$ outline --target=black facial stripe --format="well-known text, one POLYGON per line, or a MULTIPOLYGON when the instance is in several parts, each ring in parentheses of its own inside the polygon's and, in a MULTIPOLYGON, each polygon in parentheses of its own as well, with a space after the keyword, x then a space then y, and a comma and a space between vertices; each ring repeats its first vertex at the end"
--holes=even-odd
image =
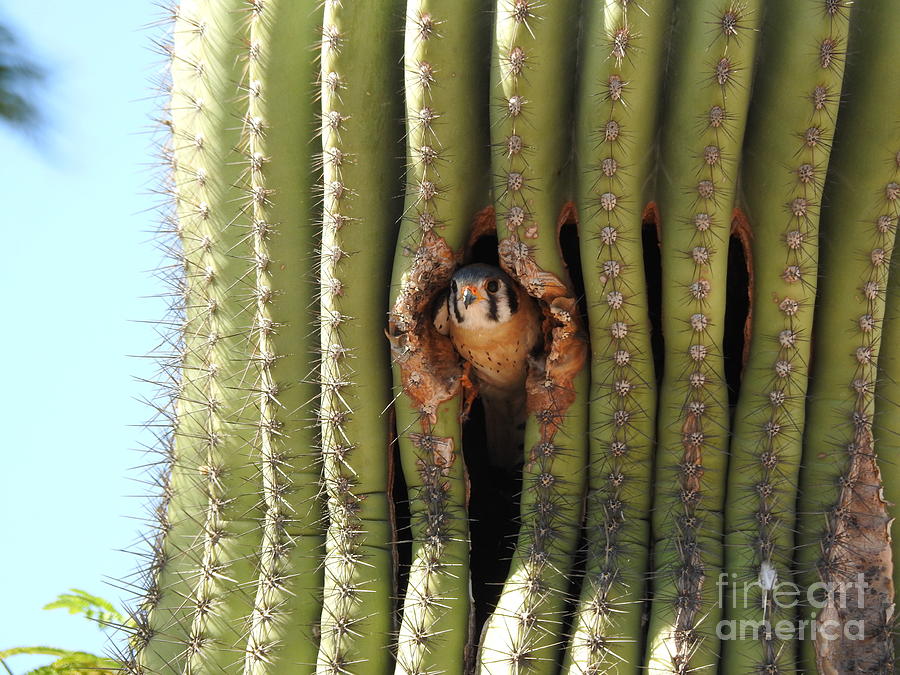
POLYGON ((511 315, 516 313, 518 310, 518 297, 510 281, 506 279, 501 279, 506 289, 509 310, 511 315))
POLYGON ((499 321, 498 312, 497 298, 495 293, 489 293, 487 297, 489 304, 489 317, 495 322, 499 321))
POLYGON ((456 318, 457 324, 461 324, 464 320, 464 318, 458 309, 458 305, 457 301, 456 294, 451 292, 447 294, 447 299, 448 313, 452 311, 456 318))

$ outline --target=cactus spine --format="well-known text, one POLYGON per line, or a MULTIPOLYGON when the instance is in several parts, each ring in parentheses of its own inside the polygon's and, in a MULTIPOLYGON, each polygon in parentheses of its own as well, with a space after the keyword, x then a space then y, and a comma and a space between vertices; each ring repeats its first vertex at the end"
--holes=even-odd
POLYGON ((399 63, 398 45, 388 37, 398 30, 402 12, 397 2, 345 3, 330 1, 325 6, 321 59, 322 140, 324 200, 320 278, 321 304, 321 423, 324 487, 327 494, 329 522, 324 563, 325 582, 317 672, 324 674, 386 672, 392 657, 386 648, 392 628, 393 530, 388 496, 390 373, 387 346, 383 339, 384 313, 388 300, 389 272, 399 213, 396 152, 401 133, 397 125, 401 112, 396 103, 400 70, 386 65, 399 63), (364 39, 368 31, 384 39, 364 39))
POLYGON ((671 53, 667 111, 663 125, 658 192, 662 237, 663 295, 663 333, 665 337, 665 371, 660 391, 656 480, 659 492, 654 510, 653 527, 657 547, 654 596, 648 648, 649 668, 653 673, 679 673, 712 667, 717 657, 712 637, 721 612, 713 583, 723 563, 721 537, 728 430, 727 396, 722 354, 728 241, 757 31, 761 17, 760 2, 723 2, 713 0, 682 5, 676 15, 671 53))
POLYGON ((581 86, 576 116, 576 194, 592 347, 589 487, 587 499, 587 568, 564 669, 565 673, 637 672, 641 662, 641 624, 649 557, 650 491, 646 489, 652 478, 656 385, 651 349, 645 277, 641 247, 643 206, 650 199, 653 174, 657 107, 671 3, 654 1, 641 8, 625 3, 591 4, 585 8, 581 86))
POLYGON ((729 639, 723 642, 723 666, 731 672, 788 671, 796 659, 796 642, 793 637, 793 600, 783 593, 792 582, 796 491, 800 464, 813 309, 815 301, 819 215, 843 75, 842 51, 846 48, 849 11, 842 3, 808 2, 795 6, 771 1, 767 7, 760 62, 748 124, 743 175, 744 205, 753 230, 753 275, 752 334, 732 436, 725 526, 726 576, 720 580, 721 596, 726 603, 729 639), (812 37, 808 42, 792 39, 802 29, 812 37))

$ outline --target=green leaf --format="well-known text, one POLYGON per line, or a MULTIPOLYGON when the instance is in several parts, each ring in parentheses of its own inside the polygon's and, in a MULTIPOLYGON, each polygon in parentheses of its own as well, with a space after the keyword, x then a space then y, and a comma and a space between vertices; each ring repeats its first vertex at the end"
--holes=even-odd
POLYGON ((119 671, 122 665, 115 660, 85 652, 75 651, 43 646, 33 646, 29 647, 18 647, 0 651, 0 662, 10 657, 24 654, 31 655, 55 656, 60 657, 49 665, 28 671, 27 675, 50 675, 60 673, 64 673, 68 675, 95 675, 99 673, 114 673, 119 671))
MULTIPOLYGON (((20 654, 59 657, 52 664, 29 671, 26 675, 52 675, 56 673, 64 673, 68 675, 85 675, 120 672, 122 665, 118 661, 86 652, 77 651, 45 646, 28 646, 0 650, 0 663, 8 673, 12 672, 3 660, 20 654)), ((71 614, 80 614, 91 620, 97 621, 101 628, 112 626, 130 625, 131 620, 126 618, 112 603, 98 596, 93 595, 83 590, 72 588, 69 593, 60 594, 56 600, 44 606, 44 609, 65 609, 71 614)))
POLYGON ((22 654, 37 655, 62 656, 72 653, 68 650, 43 646, 34 646, 30 647, 17 647, 4 650, 0 650, 0 661, 10 657, 22 654))
POLYGON ((69 593, 60 594, 56 600, 44 606, 44 610, 65 609, 71 614, 83 614, 89 619, 96 620, 102 629, 110 625, 126 625, 126 619, 109 601, 80 589, 72 588, 69 593))
POLYGON ((34 128, 40 121, 40 113, 35 103, 33 88, 44 79, 43 71, 23 56, 22 46, 8 26, 0 24, 0 121, 21 129, 34 128))

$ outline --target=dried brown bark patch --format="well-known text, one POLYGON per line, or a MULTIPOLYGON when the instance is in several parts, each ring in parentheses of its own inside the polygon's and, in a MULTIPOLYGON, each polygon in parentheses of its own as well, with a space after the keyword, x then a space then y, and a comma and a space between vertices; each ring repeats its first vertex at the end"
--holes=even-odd
MULTIPOLYGON (((552 441, 565 417, 565 413, 575 400, 577 395, 574 380, 586 365, 589 353, 586 334, 583 329, 574 293, 566 283, 555 275, 540 268, 533 256, 530 246, 512 235, 499 242, 500 265, 532 296, 540 300, 545 315, 544 328, 548 347, 540 358, 531 359, 526 385, 528 410, 530 415, 536 415, 540 424, 542 443, 548 443, 552 441)), ((565 221, 575 213, 572 205, 567 203, 562 212, 560 222, 565 221)))
POLYGON ((823 547, 823 555, 819 566, 820 578, 830 590, 825 606, 817 617, 819 634, 816 639, 817 667, 824 675, 842 675, 850 673, 895 673, 891 625, 894 613, 890 525, 891 521, 883 495, 881 477, 870 426, 859 424, 851 452, 850 467, 843 478, 838 502, 831 515, 829 532, 823 547))
POLYGON ((463 367, 449 339, 437 332, 432 319, 434 298, 440 290, 447 287, 457 263, 457 258, 444 239, 431 230, 424 234, 409 273, 403 279, 401 291, 390 314, 388 335, 394 360, 400 367, 403 390, 420 413, 425 434, 435 424, 438 406, 460 394, 463 378, 463 367))

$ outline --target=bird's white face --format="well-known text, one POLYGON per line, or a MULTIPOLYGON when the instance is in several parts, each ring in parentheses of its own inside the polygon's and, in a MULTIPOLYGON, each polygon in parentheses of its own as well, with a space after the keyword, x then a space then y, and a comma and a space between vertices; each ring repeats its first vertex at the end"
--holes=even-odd
POLYGON ((447 302, 450 321, 459 326, 475 330, 492 328, 509 320, 518 310, 518 298, 512 281, 499 269, 488 265, 474 264, 457 270, 451 281, 447 302))

